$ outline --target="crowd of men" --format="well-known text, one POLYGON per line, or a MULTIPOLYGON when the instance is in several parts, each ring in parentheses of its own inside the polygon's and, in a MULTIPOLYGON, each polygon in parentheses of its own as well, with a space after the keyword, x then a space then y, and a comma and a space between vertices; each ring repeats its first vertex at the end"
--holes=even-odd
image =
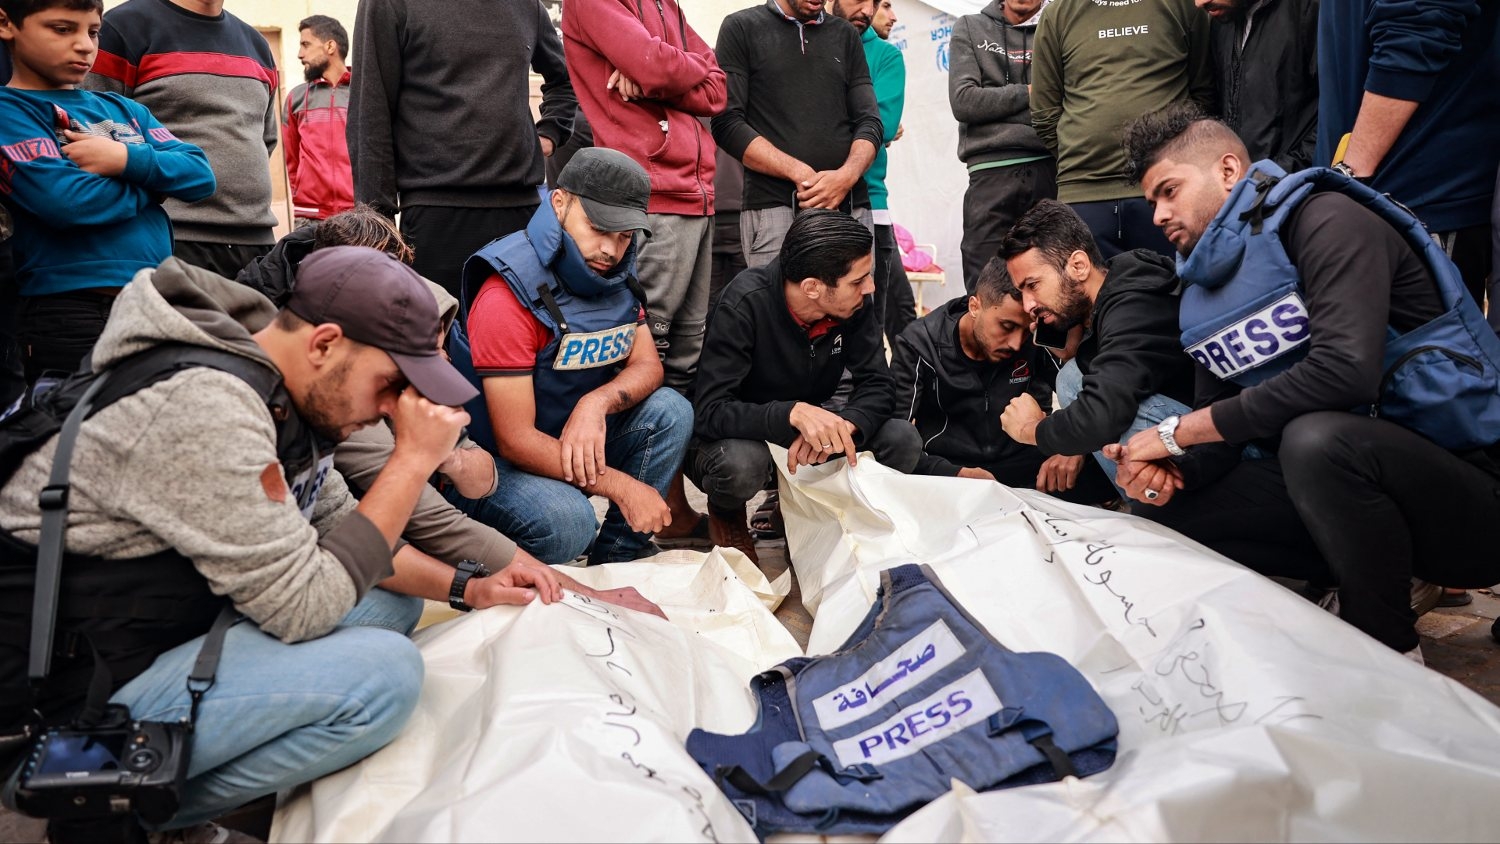
POLYGON ((998 0, 953 24, 949 96, 969 185, 963 204, 962 297, 916 315, 896 244, 886 162, 902 149, 905 72, 891 0, 767 0, 727 16, 710 48, 675 0, 566 0, 557 28, 539 0, 361 0, 352 31, 320 14, 298 27, 305 80, 280 101, 276 61, 263 36, 212 0, 0 0, 8 85, 0 91, 0 220, 6 422, 55 425, 30 447, 0 453, 0 727, 12 737, 118 706, 142 720, 197 719, 178 811, 148 830, 133 816, 51 822, 52 842, 224 835, 206 822, 242 804, 350 764, 390 741, 415 705, 423 666, 409 639, 425 597, 463 610, 559 599, 563 587, 648 613, 661 610, 631 589, 594 593, 551 566, 636 561, 671 545, 730 546, 756 560, 756 539, 780 530, 774 503, 753 523, 746 504, 776 484, 770 443, 786 448, 786 469, 871 458, 899 472, 955 477, 954 497, 994 481, 1152 518, 1263 574, 1304 582, 1307 597, 1387 646, 1420 662, 1415 617, 1500 580, 1486 537, 1500 516, 1500 340, 1483 315, 1499 234, 1499 6, 1468 0, 1182 0, 1114 5, 1080 0, 998 0), (52 675, 29 683, 26 670, 38 552, 61 505, 64 575, 52 675), (217 685, 199 701, 184 682, 222 604, 243 616, 226 634, 217 685), (277 242, 267 161, 280 140, 292 192, 292 231, 277 242), (53 434, 87 384, 120 382, 73 433, 53 434), (57 503, 53 462, 71 457, 72 487, 57 503), (531 74, 542 77, 539 120, 529 110, 531 74), (707 514, 688 503, 687 480, 707 494, 707 514))

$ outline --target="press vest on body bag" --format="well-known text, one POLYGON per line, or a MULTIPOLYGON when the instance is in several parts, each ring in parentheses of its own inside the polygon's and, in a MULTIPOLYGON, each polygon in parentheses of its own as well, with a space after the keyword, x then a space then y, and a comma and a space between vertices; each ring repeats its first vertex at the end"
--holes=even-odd
POLYGON ((1270 160, 1253 164, 1247 178, 1236 185, 1189 258, 1178 257, 1178 273, 1183 281, 1180 316, 1183 344, 1187 353, 1220 379, 1251 387, 1288 369, 1308 354, 1312 331, 1299 272, 1289 259, 1278 232, 1294 210, 1315 191, 1337 191, 1355 200, 1393 227, 1421 259, 1436 284, 1444 314, 1402 335, 1388 326, 1379 396, 1373 405, 1351 409, 1398 423, 1453 451, 1481 448, 1500 440, 1500 342, 1465 289, 1458 270, 1415 216, 1387 196, 1328 168, 1313 168, 1288 175, 1270 160))
MULTIPOLYGON (((170 549, 135 559, 108 559, 63 551, 61 559, 62 580, 58 596, 57 633, 45 684, 28 685, 27 650, 32 631, 38 548, 0 530, 0 737, 18 738, 34 726, 33 710, 47 726, 68 723, 83 713, 86 698, 97 704, 151 665, 158 655, 209 631, 227 600, 214 594, 189 559, 170 549)), ((297 415, 277 373, 266 365, 235 354, 197 346, 172 344, 137 353, 107 370, 103 385, 91 398, 91 413, 191 367, 206 366, 240 377, 262 397, 277 425, 278 458, 303 512, 310 512, 331 459, 297 415)), ((69 377, 34 402, 0 421, 0 484, 7 482, 26 457, 52 439, 86 393, 100 383, 102 377, 86 370, 69 377)), ((63 512, 68 492, 50 485, 40 493, 44 527, 50 515, 63 512)))
MULTIPOLYGON (((553 334, 548 344, 538 351, 532 374, 537 430, 558 437, 580 398, 613 378, 632 352, 640 310, 646 305, 645 295, 634 278, 634 246, 608 278, 590 270, 560 225, 550 204, 543 204, 524 231, 491 242, 466 261, 462 280, 464 301, 493 274, 499 274, 520 302, 553 334)), ((475 442, 494 451, 492 437, 474 436, 475 442)), ((466 367, 454 361, 466 375, 474 371, 471 359, 466 367)))
POLYGON ((696 730, 687 738, 687 751, 713 777, 762 838, 774 832, 880 833, 924 804, 949 791, 954 777, 980 791, 1089 775, 1110 767, 1115 755, 1116 719, 1085 678, 1062 658, 1050 653, 1014 653, 1000 644, 955 603, 927 567, 909 564, 882 572, 879 595, 864 620, 838 652, 822 657, 792 659, 751 680, 760 705, 758 723, 745 735, 731 736, 696 730))

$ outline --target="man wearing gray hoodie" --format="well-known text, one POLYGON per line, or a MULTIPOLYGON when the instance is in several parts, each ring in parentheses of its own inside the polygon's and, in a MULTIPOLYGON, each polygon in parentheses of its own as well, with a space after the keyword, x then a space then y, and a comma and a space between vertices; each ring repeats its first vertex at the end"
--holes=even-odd
POLYGON ((949 100, 954 117, 959 121, 959 156, 969 170, 970 183, 965 195, 961 252, 965 290, 972 296, 980 270, 995 256, 1009 228, 1036 200, 1057 198, 1056 163, 1030 123, 1030 95, 1032 44, 1046 0, 993 0, 981 12, 963 16, 954 25, 949 48, 949 100))
MULTIPOLYGON (((173 258, 136 276, 121 292, 91 360, 96 370, 107 371, 134 354, 173 344, 224 351, 275 374, 284 391, 270 403, 242 377, 207 366, 190 366, 100 408, 81 425, 72 455, 57 641, 67 641, 79 628, 113 669, 110 703, 125 705, 136 720, 174 721, 189 713, 188 677, 209 622, 160 624, 157 595, 191 595, 170 617, 211 616, 225 600, 248 620, 227 630, 216 682, 197 708, 190 748, 192 761, 170 829, 200 824, 250 800, 346 767, 394 738, 415 705, 423 674, 420 655, 405 635, 416 622, 422 602, 381 589, 416 551, 406 546, 392 553, 429 475, 451 452, 468 415, 457 407, 477 393, 438 352, 438 305, 415 272, 375 249, 333 246, 301 261, 295 290, 281 311, 251 289, 173 258), (393 421, 395 442, 390 458, 357 504, 332 464, 332 444, 385 417, 393 421), (83 619, 69 610, 70 590, 85 590, 78 573, 108 562, 112 596, 133 599, 124 610, 115 602, 83 619), (291 413, 311 432, 310 454, 285 466, 276 423, 291 413), (157 621, 160 636, 116 663, 109 656, 143 631, 142 621, 157 621)), ((24 459, 0 490, 0 558, 8 569, 34 559, 42 518, 38 494, 47 484, 58 441, 56 436, 24 459)), ((7 637, 0 646, 0 722, 9 729, 30 696, 24 673, 24 646, 7 637)), ((43 716, 64 721, 69 703, 43 687, 36 697, 43 716)), ((0 621, 14 628, 15 582, 7 579, 0 621)), ((64 652, 53 659, 54 674, 77 660, 64 652)))

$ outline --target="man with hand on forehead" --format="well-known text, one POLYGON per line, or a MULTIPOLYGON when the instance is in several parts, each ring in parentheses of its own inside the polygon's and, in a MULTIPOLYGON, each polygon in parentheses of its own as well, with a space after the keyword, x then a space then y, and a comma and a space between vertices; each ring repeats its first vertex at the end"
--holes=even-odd
POLYGON ((558 176, 558 186, 523 231, 492 242, 467 261, 463 285, 477 291, 468 319, 473 366, 480 379, 504 479, 495 493, 480 501, 449 497, 461 510, 499 530, 544 563, 565 563, 588 551, 590 564, 634 560, 657 552, 650 536, 675 520, 664 497, 683 457, 691 427, 691 406, 678 392, 663 388, 663 367, 644 319, 645 297, 635 278, 637 232, 651 235, 647 213, 651 185, 644 169, 622 152, 593 148, 579 151, 558 176), (599 527, 588 497, 598 494, 611 501, 604 523, 599 527))
MULTIPOLYGON (((451 451, 469 417, 460 407, 477 392, 437 351, 440 311, 416 272, 375 249, 347 246, 319 250, 299 264, 295 289, 281 310, 252 289, 174 258, 140 273, 121 291, 92 356, 93 370, 126 379, 139 355, 172 354, 189 363, 100 407, 81 424, 73 445, 63 552, 58 636, 85 636, 92 646, 80 654, 56 653, 48 683, 35 690, 27 681, 25 637, 0 637, 0 729, 10 736, 34 706, 48 722, 66 722, 81 708, 61 678, 102 660, 109 669, 108 703, 127 706, 133 719, 173 722, 197 707, 189 746, 192 761, 177 814, 161 826, 169 830, 202 824, 242 804, 344 768, 389 742, 402 728, 420 694, 423 659, 406 635, 419 619, 422 601, 395 593, 410 546, 393 553, 426 480, 451 451), (390 459, 357 503, 332 465, 335 444, 383 418, 392 421, 395 441, 390 459), (246 619, 227 628, 215 684, 197 706, 185 683, 217 614, 228 603, 246 619), (107 594, 78 574, 107 573, 107 594)), ((50 484, 58 437, 29 453, 0 487, 0 569, 35 568, 43 518, 39 493, 50 484)), ((0 624, 9 629, 29 617, 32 583, 0 578, 0 624)), ((557 585, 535 580, 543 601, 557 596, 557 585)))

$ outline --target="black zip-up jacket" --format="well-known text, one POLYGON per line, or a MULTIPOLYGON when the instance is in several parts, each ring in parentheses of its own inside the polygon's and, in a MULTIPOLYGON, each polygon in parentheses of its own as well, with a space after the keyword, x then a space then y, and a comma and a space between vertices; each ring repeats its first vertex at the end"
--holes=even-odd
POLYGON ((893 400, 892 382, 881 338, 881 327, 868 304, 848 320, 813 340, 788 310, 779 260, 740 273, 725 289, 711 313, 703 346, 695 389, 695 435, 703 440, 744 439, 790 444, 799 434, 788 419, 793 406, 800 401, 819 407, 833 395, 845 367, 853 374, 853 392, 846 407, 836 413, 857 426, 856 443, 874 435, 879 426, 892 416, 893 400))
POLYGON ((999 363, 972 360, 963 350, 959 338, 959 321, 968 311, 968 297, 961 296, 907 326, 896 340, 891 367, 896 393, 896 418, 914 421, 922 437, 925 448, 913 474, 955 476, 963 468, 992 466, 1024 461, 1039 462, 1040 458, 1027 457, 1034 447, 1017 443, 1005 434, 998 419, 1012 398, 1028 392, 1044 407, 1049 406, 1056 369, 1047 355, 1028 341, 1014 357, 999 363))
POLYGON ((1254 5, 1247 2, 1248 11, 1211 24, 1211 43, 1217 91, 1225 122, 1241 137, 1254 160, 1270 158, 1290 173, 1312 166, 1317 138, 1319 96, 1316 47, 1319 0, 1266 0, 1254 5))
POLYGON ((1117 441, 1133 420, 1142 401, 1152 394, 1163 394, 1191 407, 1194 395, 1195 363, 1183 352, 1179 330, 1179 284, 1173 260, 1149 250, 1139 249, 1117 255, 1107 262, 1107 274, 1093 307, 1091 328, 1080 345, 1076 359, 1084 378, 1078 400, 1041 421, 1036 430, 1037 443, 1044 454, 1084 455, 1117 441))

